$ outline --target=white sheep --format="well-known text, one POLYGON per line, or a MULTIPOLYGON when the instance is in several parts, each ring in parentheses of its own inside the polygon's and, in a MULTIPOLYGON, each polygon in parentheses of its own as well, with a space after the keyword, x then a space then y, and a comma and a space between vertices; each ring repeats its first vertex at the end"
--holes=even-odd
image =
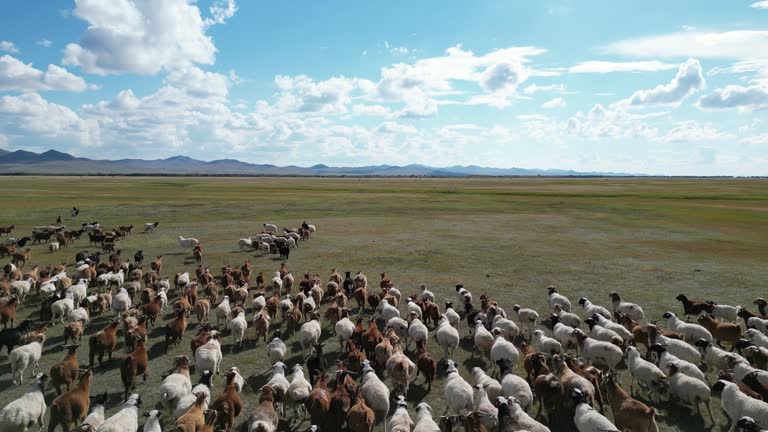
POLYGON ((582 297, 579 301, 579 303, 583 308, 584 314, 583 316, 587 318, 591 317, 595 314, 598 314, 608 319, 612 319, 612 316, 608 309, 602 306, 594 304, 586 297, 582 297))
POLYGON ((587 396, 582 393, 580 389, 574 389, 571 393, 570 397, 575 400, 576 404, 574 415, 574 423, 579 432, 619 432, 619 429, 609 420, 589 405, 587 396))
POLYGON ((193 248, 199 245, 199 240, 195 238, 185 238, 182 236, 178 236, 178 242, 181 248, 193 248))
POLYGON ((282 291, 283 284, 283 280, 280 274, 280 272, 275 272, 272 279, 271 280, 272 287, 274 292, 281 293, 282 291))
POLYGON ((304 375, 303 369, 301 364, 295 364, 292 375, 286 394, 286 398, 292 405, 296 414, 300 410, 305 410, 304 403, 312 390, 312 386, 304 375))
MULTIPOLYGON (((566 325, 560 322, 555 322, 552 331, 553 337, 565 348, 573 347, 577 346, 577 341, 574 334, 576 329, 572 327, 566 325)), ((559 316, 553 316, 553 318, 559 320, 559 316)))
POLYGON ((719 393, 721 401, 722 408, 734 424, 735 429, 735 420, 745 416, 752 418, 759 427, 768 428, 768 403, 751 397, 741 392, 736 384, 728 381, 720 380, 712 387, 716 394, 719 393))
POLYGON ((210 370, 215 374, 219 374, 220 364, 223 358, 220 341, 218 339, 218 332, 212 331, 211 333, 213 337, 205 344, 199 347, 195 352, 195 366, 197 370, 210 370))
MULTIPOLYGON (((502 422, 502 414, 504 410, 508 410, 508 415, 514 422, 517 431, 536 432, 550 432, 550 429, 532 418, 524 411, 524 405, 516 397, 510 396, 508 397, 500 397, 496 399, 499 410, 499 421, 502 422)), ((506 431, 511 429, 502 429, 506 431)))
POLYGON ((229 327, 231 331, 231 335, 235 338, 235 343, 242 349, 244 344, 245 332, 248 326, 247 321, 245 317, 245 312, 239 312, 237 317, 231 320, 229 324, 229 327))
POLYGON ((105 393, 98 397, 90 397, 95 400, 91 402, 88 415, 78 427, 77 432, 88 431, 95 431, 105 420, 105 412, 108 395, 105 393))
POLYGON ((55 327, 56 320, 60 320, 61 324, 65 322, 65 319, 74 308, 74 302, 72 296, 68 296, 63 299, 55 301, 51 306, 52 319, 51 320, 51 325, 55 327))
POLYGON ((563 310, 559 304, 555 304, 553 308, 553 314, 560 318, 560 322, 570 327, 575 328, 579 328, 581 325, 581 318, 577 314, 569 312, 563 310))
POLYGON ((277 225, 273 224, 265 223, 263 225, 263 232, 266 233, 270 233, 276 235, 278 231, 277 225))
POLYGON ((474 348, 472 353, 473 357, 477 351, 482 355, 489 356, 492 347, 494 343, 494 336, 485 327, 482 321, 476 319, 475 326, 475 331, 473 336, 474 344, 474 348))
POLYGON ((446 413, 451 411, 459 415, 472 410, 473 406, 473 389, 471 385, 461 377, 452 359, 447 361, 444 393, 446 404, 446 413))
POLYGON ((456 284, 456 292, 459 305, 467 304, 472 302, 472 293, 461 284, 456 284))
POLYGON ((478 414, 482 425, 489 430, 496 430, 498 423, 498 409, 491 403, 485 390, 487 385, 481 384, 476 384, 473 388, 473 411, 478 414))
POLYGON ((134 432, 138 430, 138 410, 141 403, 141 397, 137 394, 132 394, 117 413, 105 420, 103 424, 96 429, 96 432, 134 432))
POLYGON ((394 317, 387 321, 386 329, 393 329, 396 335, 401 338, 408 338, 408 333, 409 323, 405 320, 398 317, 394 317))
POLYGON ((306 350, 311 348, 318 343, 321 336, 322 329, 319 321, 316 316, 312 319, 301 326, 299 330, 299 340, 303 350, 306 355, 306 350))
POLYGON ((509 370, 501 379, 501 395, 508 398, 512 396, 523 409, 528 409, 533 403, 533 391, 528 383, 525 379, 514 374, 509 370))
POLYGON ((55 283, 50 280, 42 283, 39 290, 43 299, 51 298, 55 294, 57 290, 55 283))
POLYGON ((245 381, 242 375, 237 367, 234 366, 230 368, 230 372, 234 374, 233 381, 234 386, 236 390, 239 394, 242 390, 245 384, 245 381))
POLYGON ((501 329, 504 336, 506 338, 509 340, 514 340, 519 333, 519 328, 515 322, 500 315, 496 315, 493 319, 491 326, 491 328, 497 328, 501 329))
POLYGON ((537 351, 551 355, 555 354, 559 354, 563 352, 562 345, 556 339, 546 336, 542 330, 536 330, 533 334, 531 344, 537 351))
POLYGON ((410 432, 414 425, 414 423, 408 414, 407 405, 404 396, 399 396, 396 405, 396 409, 389 421, 389 432, 410 432))
POLYGON ((736 322, 738 319, 738 312, 741 306, 736 306, 721 304, 712 303, 712 309, 711 313, 714 318, 723 321, 736 322))
POLYGON ((760 331, 763 335, 768 335, 768 319, 764 319, 759 317, 749 317, 746 322, 748 328, 754 328, 760 331))
POLYGON ((60 244, 56 241, 52 241, 48 244, 49 250, 49 252, 52 253, 60 249, 60 244))
POLYGON ((225 326, 227 325, 230 318, 231 310, 230 304, 229 297, 225 295, 220 303, 216 306, 215 311, 217 322, 217 326, 222 325, 222 320, 225 326))
POLYGON ((628 316, 633 320, 638 321, 642 320, 644 317, 644 313, 642 308, 638 305, 633 303, 627 302, 622 301, 618 293, 614 291, 608 294, 612 301, 613 312, 616 313, 618 312, 628 316))
POLYGON ((22 304, 30 291, 31 287, 35 285, 34 279, 30 278, 24 280, 20 280, 11 282, 11 292, 19 299, 18 303, 22 304))
POLYGON ((30 430, 35 423, 42 429, 44 425, 44 419, 47 408, 44 395, 45 386, 48 378, 46 374, 37 374, 33 383, 28 392, 19 398, 11 402, 0 410, 0 431, 9 432, 20 432, 30 430))
POLYGON ((270 247, 269 243, 265 242, 258 242, 258 250, 261 251, 262 255, 268 255, 270 251, 270 247))
POLYGON ((501 329, 495 328, 491 331, 495 338, 490 353, 490 357, 494 370, 495 370, 500 360, 508 360, 513 366, 518 364, 520 354, 519 352, 512 342, 505 339, 501 329))
POLYGON ((528 308, 524 308, 517 304, 513 305, 513 311, 515 312, 517 319, 520 324, 521 330, 530 337, 531 337, 534 330, 534 327, 539 318, 539 314, 535 310, 528 308))
POLYGON ((502 384, 498 381, 494 379, 487 375, 483 369, 479 367, 474 367, 471 371, 472 380, 475 385, 481 384, 482 385, 486 385, 485 390, 487 395, 489 399, 494 400, 498 397, 502 395, 502 384))
POLYGON ((175 285, 176 290, 185 288, 186 286, 190 284, 190 276, 188 272, 177 273, 175 280, 175 285))
POLYGON ((547 288, 549 294, 548 301, 549 307, 551 312, 555 312, 554 311, 555 306, 559 306, 563 311, 567 312, 571 312, 571 303, 569 299, 565 296, 559 293, 556 287, 551 286, 547 288))
POLYGON ((451 326, 457 328, 459 323, 461 319, 458 313, 453 307, 451 302, 446 302, 445 310, 444 314, 447 318, 451 326))
POLYGON ((634 337, 631 331, 626 328, 620 324, 609 320, 599 314, 592 315, 592 318, 595 322, 596 325, 603 327, 612 331, 619 335, 624 341, 631 341, 634 337))
POLYGON ((701 355, 696 348, 681 340, 669 338, 658 333, 656 336, 651 338, 650 342, 653 344, 657 343, 665 347, 668 352, 677 357, 690 363, 697 364, 701 363, 701 355))
POLYGON ((173 413, 174 419, 177 419, 186 413, 191 406, 195 403, 199 394, 205 394, 205 398, 203 408, 206 410, 211 399, 210 388, 211 379, 213 374, 210 370, 203 370, 201 376, 199 383, 193 387, 191 391, 180 398, 179 398, 173 413))
POLYGON ((575 335, 579 343, 580 350, 585 360, 596 366, 603 366, 615 371, 617 366, 621 361, 623 357, 623 350, 612 343, 600 341, 590 338, 585 334, 579 330, 575 335))
POLYGON ((415 315, 417 318, 422 319, 422 311, 420 306, 414 302, 412 298, 407 298, 406 301, 406 305, 408 313, 408 316, 415 315))
POLYGON ((153 222, 155 223, 144 223, 144 233, 154 233, 156 229, 159 224, 158 222, 153 222))
POLYGON ((701 413, 699 403, 704 403, 708 409, 711 422, 714 423, 710 405, 710 389, 707 383, 700 380, 679 372, 675 362, 671 362, 666 365, 669 372, 669 394, 675 396, 681 401, 690 404, 693 414, 697 415, 701 413))
POLYGON ((768 336, 767 336, 756 329, 747 329, 744 333, 744 338, 756 346, 764 348, 768 348, 768 336))
POLYGON ((143 414, 147 419, 143 427, 142 432, 162 432, 162 429, 160 421, 161 412, 158 410, 152 410, 143 414))
POLYGON ((428 339, 428 328, 419 318, 415 318, 411 320, 408 330, 408 335, 409 337, 406 344, 406 350, 412 341, 418 346, 419 342, 423 342, 426 343, 428 339))
POLYGON ((363 363, 362 375, 363 373, 362 384, 360 387, 360 391, 366 403, 374 412, 377 423, 385 420, 389 411, 390 403, 390 391, 386 384, 381 381, 376 374, 369 360, 365 360, 363 363))
POLYGON ((435 339, 439 345, 443 348, 444 352, 443 358, 453 358, 453 354, 456 348, 458 347, 460 340, 459 332, 455 327, 451 326, 446 316, 443 314, 440 319, 438 326, 435 332, 435 339))
POLYGON ((87 296, 87 288, 88 284, 84 279, 80 279, 77 284, 72 285, 65 291, 65 295, 70 293, 72 297, 75 304, 80 304, 87 296))
POLYGON ((75 322, 79 321, 86 325, 90 324, 89 314, 87 309, 83 307, 78 307, 70 312, 67 317, 68 322, 75 322))
POLYGON ((264 295, 265 294, 260 292, 255 294, 253 299, 252 302, 252 307, 255 315, 259 315, 258 314, 264 307, 266 307, 266 300, 264 295))
POLYGON ((729 368, 728 364, 729 360, 735 356, 735 354, 726 351, 703 339, 696 341, 695 345, 699 350, 705 363, 710 367, 719 371, 724 370, 729 368))
POLYGON ((284 361, 287 348, 285 344, 279 337, 275 337, 269 342, 268 347, 268 357, 270 364, 274 364, 280 361, 284 361))
POLYGON ((668 327, 670 330, 684 335, 686 341, 691 342, 703 339, 708 342, 712 342, 713 338, 710 332, 702 326, 697 324, 687 323, 681 320, 672 312, 665 312, 663 316, 668 321, 668 327))
POLYGON ((238 240, 238 247, 240 251, 244 251, 253 250, 253 241, 249 238, 242 238, 238 240))
POLYGON ((353 336, 354 330, 355 325, 346 315, 335 324, 334 328, 335 332, 339 339, 339 346, 342 347, 342 351, 345 352, 346 350, 346 342, 353 336))
POLYGON ((11 366, 13 385, 22 385, 24 372, 28 366, 32 365, 31 376, 34 377, 42 354, 42 346, 46 339, 45 334, 37 334, 32 337, 33 341, 25 345, 20 346, 12 350, 9 355, 9 362, 11 366))
POLYGON ((658 391, 663 389, 666 384, 666 374, 654 364, 642 358, 636 347, 630 346, 627 349, 627 365, 631 375, 630 393, 632 393, 635 380, 643 387, 652 391, 654 390, 658 391))
POLYGON ((400 317, 400 313, 398 309, 391 305, 390 306, 389 302, 385 299, 381 301, 376 310, 384 321, 388 321, 392 318, 396 317, 400 317))
POLYGON ((754 368, 744 359, 740 357, 735 357, 729 361, 729 365, 732 368, 735 380, 743 384, 743 378, 748 374, 753 373, 757 374, 756 378, 764 387, 768 387, 768 372, 763 370, 754 368))
POLYGON ((285 372, 287 368, 285 364, 281 362, 277 362, 271 367, 272 374, 267 384, 269 386, 275 391, 276 410, 280 415, 285 416, 284 402, 287 391, 290 384, 285 376, 285 372))
POLYGON ((655 344, 650 347, 650 351, 655 353, 658 359, 658 363, 666 374, 669 375, 669 370, 666 366, 672 363, 676 363, 677 370, 681 373, 700 380, 701 381, 706 383, 705 374, 699 369, 697 365, 682 359, 669 352, 663 345, 655 344))
POLYGON ((427 289, 426 285, 422 284, 421 284, 419 288, 420 288, 420 292, 421 300, 425 302, 428 301, 434 302, 435 298, 434 294, 429 290, 427 289))
POLYGON ((441 432, 439 425, 434 420, 432 416, 432 409, 430 405, 422 401, 415 409, 416 414, 415 417, 416 418, 415 425, 412 432, 441 432))
POLYGON ((118 290, 114 297, 113 297, 111 306, 113 311, 120 315, 126 311, 131 308, 132 302, 131 297, 125 288, 120 287, 118 290))

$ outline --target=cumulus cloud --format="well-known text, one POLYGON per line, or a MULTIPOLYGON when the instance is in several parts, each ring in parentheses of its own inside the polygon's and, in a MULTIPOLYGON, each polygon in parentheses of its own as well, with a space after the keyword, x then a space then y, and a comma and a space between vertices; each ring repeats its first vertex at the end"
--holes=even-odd
POLYGON ((585 114, 580 112, 567 120, 566 129, 569 134, 588 139, 622 138, 647 139, 657 136, 659 130, 644 121, 644 117, 627 112, 619 107, 612 108, 606 107, 601 104, 597 104, 585 114))
POLYGON ((302 112, 341 113, 347 112, 347 106, 351 101, 351 93, 359 88, 359 80, 354 78, 336 77, 323 81, 317 82, 305 75, 289 76, 278 75, 274 80, 280 92, 277 106, 285 111, 302 112))
POLYGON ((768 133, 759 134, 745 137, 744 137, 738 142, 749 145, 768 145, 768 133))
POLYGON ((689 59, 685 63, 681 64, 677 73, 670 83, 658 86, 654 89, 637 91, 625 102, 632 107, 644 107, 665 105, 676 106, 680 104, 686 97, 705 86, 705 81, 699 61, 695 59, 689 59))
POLYGON ((0 51, 3 51, 12 53, 16 53, 19 51, 18 50, 14 44, 14 43, 7 41, 0 41, 0 51))
POLYGON ((572 73, 602 73, 625 72, 655 72, 675 69, 678 65, 656 61, 617 62, 606 61, 585 61, 567 69, 572 73))
POLYGON ((527 79, 527 73, 521 62, 506 62, 492 65, 483 72, 480 78, 480 83, 488 92, 495 92, 501 90, 514 90, 519 84, 527 79))
POLYGON ((77 66, 89 73, 104 75, 126 73, 155 74, 162 70, 167 70, 199 64, 211 65, 215 60, 216 48, 211 38, 206 32, 210 25, 223 22, 237 10, 234 1, 216 1, 211 8, 212 18, 204 20, 195 2, 188 0, 76 0, 76 7, 73 12, 78 17, 88 22, 89 26, 79 42, 68 44, 64 51, 63 64, 77 66))
POLYGON ((37 45, 47 48, 51 46, 52 45, 52 41, 45 39, 41 39, 36 42, 36 46, 37 45))
POLYGON ((376 132, 391 134, 417 134, 418 130, 414 127, 410 125, 406 125, 394 122, 389 121, 382 124, 376 128, 376 132))
POLYGON ((541 107, 544 109, 558 109, 566 107, 567 103, 566 102, 562 97, 558 97, 548 101, 544 102, 541 107))
POLYGON ((763 0, 751 4, 750 6, 751 8, 762 9, 768 9, 768 0, 763 0))
POLYGON ((679 123, 664 135, 657 139, 662 142, 695 142, 710 141, 734 138, 734 135, 722 132, 710 125, 701 125, 694 121, 684 121, 679 123))
POLYGON ((204 71, 196 67, 187 67, 173 71, 166 77, 165 82, 177 88, 182 89, 192 97, 225 99, 228 95, 230 80, 229 76, 217 73, 204 71))
POLYGON ((768 108, 768 83, 759 83, 750 86, 730 85, 724 88, 715 90, 710 94, 703 96, 698 102, 697 106, 704 109, 718 109, 737 108, 751 110, 763 109, 768 108))
POLYGON ((74 141, 85 146, 97 144, 98 140, 93 123, 81 119, 75 112, 64 106, 49 102, 37 93, 25 93, 17 96, 7 95, 0 98, 0 132, 7 136, 40 136, 74 141))
POLYGON ((26 64, 15 58, 9 55, 3 55, 0 59, 0 90, 18 91, 23 92, 56 90, 80 92, 87 89, 87 85, 84 79, 69 72, 62 67, 51 64, 45 71, 34 68, 31 64, 26 64))

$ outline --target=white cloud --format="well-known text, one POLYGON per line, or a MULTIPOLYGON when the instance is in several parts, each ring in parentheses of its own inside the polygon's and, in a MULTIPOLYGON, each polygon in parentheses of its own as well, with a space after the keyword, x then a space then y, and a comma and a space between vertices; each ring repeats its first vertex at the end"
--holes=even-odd
POLYGON ((558 98, 553 99, 543 103, 541 107, 544 109, 558 109, 566 107, 567 103, 566 102, 562 97, 558 97, 558 98))
POLYGON ((696 142, 721 140, 734 138, 733 134, 724 133, 719 131, 711 125, 700 125, 694 121, 681 121, 666 134, 657 139, 661 142, 696 142))
POLYGON ((480 76, 480 83, 483 88, 490 92, 505 91, 514 91, 518 85, 527 79, 528 74, 521 62, 505 62, 495 64, 487 68, 480 76))
POLYGON ((569 118, 565 128, 569 134, 589 139, 625 138, 640 139, 647 139, 655 137, 658 133, 657 129, 644 121, 644 117, 627 112, 619 107, 607 108, 600 104, 596 104, 587 114, 579 112, 576 116, 569 118))
POLYGON ((173 71, 166 77, 165 82, 177 88, 182 89, 192 97, 204 98, 223 99, 227 98, 230 82, 230 78, 225 75, 217 73, 204 71, 196 67, 188 67, 173 71))
POLYGON ((50 47, 52 45, 52 41, 45 39, 41 39, 36 42, 36 45, 42 46, 46 48, 50 47))
POLYGON ((14 44, 14 43, 7 41, 0 41, 0 51, 4 51, 12 53, 16 53, 19 51, 18 50, 14 44))
POLYGON ((216 1, 212 7, 213 18, 203 20, 197 6, 189 0, 76 0, 75 15, 89 23, 89 27, 79 42, 67 44, 62 62, 66 65, 80 66, 85 72, 104 75, 125 73, 150 74, 196 64, 214 64, 216 49, 211 37, 205 33, 210 25, 225 21, 236 9, 234 2, 216 1))
POLYGON ((92 122, 82 120, 78 115, 68 108, 54 103, 49 102, 36 93, 25 93, 18 96, 7 95, 0 98, 0 132, 10 137, 17 136, 25 137, 34 136, 40 136, 75 141, 82 145, 93 145, 97 143, 97 136, 92 122))
POLYGON ((705 82, 699 61, 695 59, 689 59, 685 63, 681 64, 677 73, 670 83, 664 85, 660 85, 653 89, 647 90, 638 90, 625 101, 630 107, 642 107, 666 105, 675 106, 679 105, 686 97, 705 86, 705 82))
POLYGON ((410 125, 406 125, 394 122, 389 121, 382 124, 376 128, 376 131, 380 133, 395 134, 417 134, 419 130, 410 125))
POLYGON ((390 109, 385 106, 373 104, 356 104, 351 107, 352 112, 356 114, 370 116, 388 117, 392 114, 390 109))
POLYGON ((768 0, 763 0, 751 4, 750 6, 751 8, 762 9, 768 9, 768 0))
POLYGON ((359 88, 359 81, 354 78, 336 77, 323 81, 317 82, 305 75, 293 76, 295 77, 278 75, 274 80, 280 92, 276 106, 285 111, 298 112, 347 113, 347 106, 351 101, 351 93, 359 88))
POLYGON ((205 20, 207 25, 220 24, 224 24, 229 19, 234 16, 238 9, 237 5, 235 0, 214 0, 209 9, 211 13, 212 17, 205 20))
POLYGON ((564 92, 567 88, 565 84, 557 84, 540 86, 535 84, 530 84, 523 89, 523 93, 527 95, 532 95, 538 92, 564 92))
POLYGON ((768 83, 761 83, 749 86, 729 85, 724 88, 715 90, 711 93, 702 97, 697 104, 699 108, 708 109, 714 109, 737 108, 751 110, 763 109, 768 108, 768 83))
POLYGON ((26 64, 15 58, 9 55, 3 55, 0 59, 0 90, 5 90, 25 92, 36 91, 56 90, 80 92, 86 90, 87 85, 83 78, 77 76, 69 72, 63 68, 52 64, 44 71, 36 69, 30 64, 26 64))
POLYGON ((749 136, 742 138, 739 142, 744 144, 751 145, 755 145, 768 146, 768 132, 760 134, 749 136))
POLYGON ((768 31, 748 30, 737 30, 739 31, 709 32, 690 31, 657 35, 634 39, 623 40, 609 45, 602 50, 608 53, 635 57, 652 58, 677 58, 694 57, 708 59, 727 59, 768 58, 768 31))
POLYGON ((656 61, 617 62, 608 61, 585 61, 567 69, 572 73, 602 73, 625 72, 655 72, 675 69, 678 65, 656 61))

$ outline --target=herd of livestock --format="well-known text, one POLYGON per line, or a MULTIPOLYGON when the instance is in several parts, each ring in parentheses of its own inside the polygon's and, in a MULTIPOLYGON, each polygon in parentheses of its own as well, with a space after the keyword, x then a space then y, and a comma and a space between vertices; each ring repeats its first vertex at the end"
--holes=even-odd
MULTIPOLYGON (((715 426, 714 410, 723 409, 730 430, 753 432, 768 429, 768 302, 758 297, 754 309, 677 295, 678 306, 658 317, 646 317, 642 307, 612 292, 603 299, 570 299, 555 287, 547 288, 547 310, 536 310, 527 305, 503 305, 458 283, 451 301, 439 302, 425 284, 406 292, 385 273, 370 284, 365 274, 332 270, 327 278, 311 272, 295 277, 285 261, 274 273, 255 272, 249 259, 238 267, 226 266, 215 274, 202 265, 202 247, 198 239, 179 237, 179 246, 190 249, 198 264, 193 276, 186 272, 168 274, 159 255, 146 267, 141 249, 130 260, 115 244, 131 233, 132 225, 106 230, 95 222, 72 232, 60 226, 35 227, 31 236, 0 242, 0 256, 9 256, 0 285, 0 348, 5 347, 14 385, 30 387, 24 395, 0 409, 0 432, 38 429, 105 432, 166 431, 233 431, 239 423, 250 432, 289 430, 370 432, 378 427, 391 432, 492 431, 591 431, 657 431, 665 411, 687 408, 700 428, 715 426), (50 252, 61 250, 85 233, 102 247, 104 255, 78 252, 75 265, 33 266, 31 244, 46 243, 50 252), (250 379, 223 354, 244 349, 246 344, 259 343, 270 362, 266 385, 253 389, 247 385, 250 379), (161 356, 182 342, 190 344, 190 355, 178 355, 158 388, 141 387, 143 395, 157 395, 159 406, 144 408, 136 385, 150 374, 152 355, 161 356), (107 417, 109 394, 91 394, 95 371, 120 369, 122 404, 107 417), (48 330, 63 326, 65 356, 48 371, 38 371, 48 330), (94 316, 109 317, 102 329, 89 327, 94 316), (89 365, 78 363, 79 349, 88 349, 89 365), (16 323, 16 312, 24 308, 27 319, 16 323), (232 350, 222 352, 222 341, 230 341, 232 350), (442 404, 433 409, 424 399, 442 404)), ((264 224, 262 233, 238 240, 238 249, 288 256, 290 249, 317 232, 305 222, 301 228, 278 231, 276 225, 264 224)), ((146 234, 156 231, 158 222, 144 224, 146 234)), ((0 229, 0 235, 12 236, 13 226, 0 229)))

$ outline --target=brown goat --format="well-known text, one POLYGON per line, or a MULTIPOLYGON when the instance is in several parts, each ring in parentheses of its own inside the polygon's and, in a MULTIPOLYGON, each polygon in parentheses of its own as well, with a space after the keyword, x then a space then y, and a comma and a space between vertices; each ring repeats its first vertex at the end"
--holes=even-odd
POLYGON ((77 385, 71 390, 55 398, 50 406, 50 417, 48 427, 48 432, 54 432, 57 426, 61 426, 65 432, 71 431, 73 426, 83 421, 87 415, 90 405, 90 390, 93 379, 93 372, 89 369, 82 374, 77 385))
POLYGON ((425 381, 428 387, 427 390, 431 392, 431 386, 435 376, 436 370, 436 363, 426 348, 426 344, 423 340, 416 343, 418 352, 416 361, 417 369, 416 378, 421 372, 425 377, 425 381))
POLYGON ((71 345, 64 345, 64 347, 68 349, 68 353, 61 362, 51 367, 50 372, 51 384, 56 390, 57 395, 62 395, 61 387, 62 385, 66 386, 66 391, 70 391, 72 386, 77 380, 79 373, 79 366, 77 356, 77 350, 80 345, 75 344, 71 345))
POLYGON ((195 310, 198 322, 198 323, 205 322, 209 322, 210 303, 208 299, 199 299, 195 304, 195 310))
POLYGON ((9 322, 12 328, 15 321, 16 309, 18 302, 18 297, 12 296, 4 303, 0 304, 0 323, 2 323, 4 328, 7 328, 9 322))
POLYGON ((645 432, 658 431, 655 419, 655 410, 649 407, 645 404, 633 398, 625 391, 621 387, 612 374, 609 374, 603 379, 602 384, 605 391, 614 416, 614 420, 617 427, 621 430, 628 430, 645 432))
POLYGON ((728 342, 731 346, 730 351, 733 351, 736 345, 741 338, 742 334, 741 328, 738 324, 724 323, 705 315, 698 317, 698 322, 711 333, 716 342, 721 348, 725 348, 722 344, 722 342, 728 342))
POLYGON ((24 252, 17 252, 12 254, 11 262, 19 268, 23 268, 24 265, 29 261, 31 261, 32 254, 31 253, 31 249, 27 248, 24 252))
POLYGON ((375 424, 375 415, 372 409, 366 404, 362 394, 358 393, 355 405, 350 408, 347 418, 347 423, 351 432, 372 432, 375 424))
POLYGON ((705 312, 709 313, 712 309, 712 305, 707 303, 703 301, 691 300, 687 298, 684 294, 680 294, 675 298, 682 303, 684 311, 684 315, 688 316, 695 315, 699 315, 705 312))
POLYGON ((370 358, 374 358, 375 354, 375 346, 382 342, 383 338, 374 321, 370 320, 368 329, 362 334, 362 347, 365 353, 366 357, 370 358))
POLYGON ((315 381, 313 388, 305 401, 305 406, 310 416, 311 424, 320 425, 322 429, 326 423, 325 421, 330 409, 331 396, 327 386, 325 374, 320 373, 315 381))
POLYGON ((257 432, 265 432, 269 430, 273 431, 277 429, 279 418, 274 407, 274 390, 271 386, 267 385, 262 387, 258 405, 252 410, 249 421, 250 425, 249 431, 257 432))
POLYGON ((243 409, 244 405, 237 391, 234 379, 238 373, 234 371, 230 371, 226 376, 227 381, 226 386, 222 393, 212 404, 211 408, 217 411, 218 415, 218 419, 217 423, 219 428, 229 432, 233 426, 234 420, 240 413, 243 409))
POLYGON ((135 386, 136 378, 140 374, 144 382, 146 382, 148 374, 148 367, 149 361, 145 343, 146 337, 137 335, 133 335, 134 343, 134 347, 133 351, 124 357, 121 364, 121 377, 124 388, 124 400, 128 401, 128 396, 135 386))
POLYGON ((180 432, 197 432, 201 430, 205 427, 206 421, 205 415, 203 407, 206 403, 207 395, 202 392, 197 395, 196 400, 184 414, 177 419, 174 424, 175 429, 173 430, 180 432))
POLYGON ((112 353, 116 346, 117 341, 116 334, 117 328, 120 321, 116 319, 111 323, 106 326, 100 331, 89 338, 89 363, 90 367, 94 367, 94 358, 98 356, 99 365, 103 365, 103 358, 106 353, 109 361, 111 361, 112 353))
POLYGON ((173 320, 166 324, 165 340, 166 344, 166 353, 171 345, 176 345, 183 338, 188 322, 184 311, 177 311, 177 316, 173 320))

